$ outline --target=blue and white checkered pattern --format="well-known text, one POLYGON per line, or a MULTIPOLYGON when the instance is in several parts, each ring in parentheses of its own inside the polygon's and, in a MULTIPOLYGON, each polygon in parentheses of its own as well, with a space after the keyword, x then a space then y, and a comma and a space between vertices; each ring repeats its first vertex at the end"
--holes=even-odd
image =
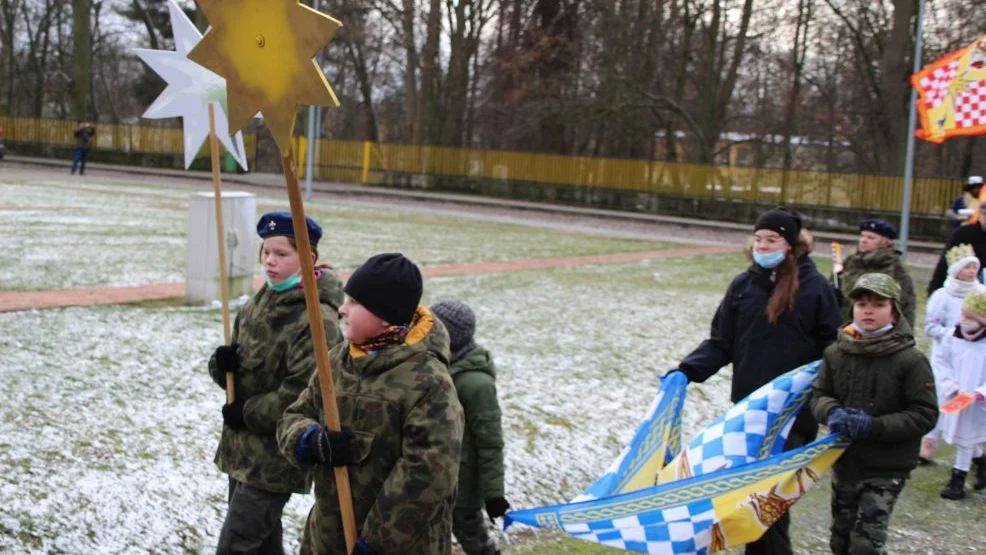
MULTIPOLYGON (((518 522, 533 526, 561 529, 579 539, 632 551, 656 554, 707 554, 711 548, 733 547, 742 541, 751 541, 750 528, 736 529, 747 522, 735 513, 750 510, 745 504, 720 503, 718 516, 713 501, 724 495, 749 490, 764 495, 779 483, 764 479, 774 477, 778 480, 805 466, 804 456, 817 460, 832 448, 845 449, 845 441, 832 434, 799 449, 783 452, 784 441, 798 411, 803 404, 820 366, 820 361, 804 366, 775 379, 736 405, 696 436, 680 456, 687 456, 691 476, 662 477, 661 484, 620 494, 619 477, 631 476, 641 453, 659 453, 653 446, 656 429, 674 429, 681 424, 663 415, 665 410, 674 407, 680 413, 678 401, 669 399, 676 386, 662 381, 662 388, 667 395, 652 406, 646 425, 642 425, 630 446, 602 478, 583 494, 583 501, 508 512, 505 519, 505 526, 518 522), (607 490, 614 492, 610 496, 598 498, 594 495, 607 490)), ((824 467, 814 468, 820 475, 831 463, 831 457, 824 467)), ((677 458, 666 471, 677 471, 677 458)))
POLYGON ((564 525, 563 529, 568 533, 580 539, 626 550, 654 554, 706 553, 710 540, 710 530, 716 519, 711 500, 704 500, 693 504, 611 520, 564 525))
POLYGON ((735 405, 692 439, 684 452, 692 476, 698 476, 762 459, 782 451, 784 443, 801 403, 795 403, 806 395, 821 365, 819 361, 802 366, 775 379, 735 405))

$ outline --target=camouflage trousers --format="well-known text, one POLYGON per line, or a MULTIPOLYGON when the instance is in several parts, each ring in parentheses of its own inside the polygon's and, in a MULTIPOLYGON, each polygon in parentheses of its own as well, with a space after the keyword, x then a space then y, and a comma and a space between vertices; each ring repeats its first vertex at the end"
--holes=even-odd
POLYGON ((906 482, 904 478, 872 478, 855 481, 841 479, 835 474, 832 481, 832 492, 831 503, 832 519, 830 545, 832 553, 836 555, 884 555, 889 522, 895 503, 906 482))
POLYGON ((495 541, 489 533, 488 522, 482 509, 467 509, 456 507, 453 511, 453 533, 460 546, 466 555, 500 555, 500 551, 495 541))
POLYGON ((217 555, 249 554, 254 555, 284 555, 281 520, 283 508, 292 494, 270 492, 256 488, 230 478, 229 483, 228 512, 218 540, 217 555))

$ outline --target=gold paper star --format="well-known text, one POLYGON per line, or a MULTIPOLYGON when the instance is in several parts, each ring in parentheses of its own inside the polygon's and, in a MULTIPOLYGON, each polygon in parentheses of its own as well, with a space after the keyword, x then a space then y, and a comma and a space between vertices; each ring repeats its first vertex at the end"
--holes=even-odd
POLYGON ((281 153, 288 153, 298 104, 338 106, 339 102, 329 83, 313 58, 317 51, 330 41, 342 23, 293 0, 196 0, 212 26, 201 42, 189 53, 188 58, 225 78, 228 92, 228 116, 231 134, 244 127, 255 113, 260 111, 281 153))

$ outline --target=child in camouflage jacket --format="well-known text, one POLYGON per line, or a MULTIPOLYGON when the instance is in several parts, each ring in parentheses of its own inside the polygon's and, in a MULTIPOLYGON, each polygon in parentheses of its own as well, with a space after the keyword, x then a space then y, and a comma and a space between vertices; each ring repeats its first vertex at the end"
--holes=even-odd
POLYGON ((354 552, 392 555, 451 554, 452 511, 455 500, 464 417, 448 372, 449 334, 427 307, 419 306, 422 290, 421 273, 411 261, 399 254, 389 253, 371 257, 351 275, 345 287, 346 299, 340 311, 347 341, 333 348, 330 355, 333 383, 342 429, 338 432, 328 430, 324 424, 320 383, 317 373, 279 423, 277 436, 281 453, 302 468, 315 467, 315 505, 309 514, 302 541, 302 554, 346 553, 340 507, 332 467, 347 465, 358 536, 354 552))
MULTIPOLYGON (((232 373, 234 378, 234 402, 222 407, 224 426, 215 458, 216 466, 229 477, 228 512, 219 537, 217 553, 283 553, 281 516, 284 505, 293 493, 307 493, 311 488, 311 476, 279 455, 275 436, 276 426, 283 412, 306 386, 315 369, 314 354, 302 282, 299 275, 300 263, 289 212, 274 212, 263 215, 256 226, 263 243, 259 251, 266 283, 240 311, 235 320, 231 345, 218 347, 209 362, 209 373, 218 386, 226 388, 226 373, 232 373)), ((342 282, 329 266, 319 266, 316 270, 316 283, 328 345, 340 344, 338 309, 342 302, 342 282)), ((309 218, 307 222, 308 232, 317 257, 317 245, 322 233, 319 225, 309 218)))

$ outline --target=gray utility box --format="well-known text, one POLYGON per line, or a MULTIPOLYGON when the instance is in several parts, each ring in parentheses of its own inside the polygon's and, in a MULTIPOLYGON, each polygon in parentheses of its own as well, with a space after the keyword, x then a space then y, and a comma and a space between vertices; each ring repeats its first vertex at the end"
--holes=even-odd
MULTIPOLYGON (((208 304, 221 299, 217 232, 214 201, 215 195, 211 192, 201 192, 190 195, 187 229, 188 245, 186 260, 186 280, 185 303, 195 305, 208 304)), ((253 291, 253 279, 258 257, 256 234, 256 198, 254 194, 244 192, 224 191, 222 195, 226 258, 229 298, 235 299, 243 295, 251 295, 253 291)))

